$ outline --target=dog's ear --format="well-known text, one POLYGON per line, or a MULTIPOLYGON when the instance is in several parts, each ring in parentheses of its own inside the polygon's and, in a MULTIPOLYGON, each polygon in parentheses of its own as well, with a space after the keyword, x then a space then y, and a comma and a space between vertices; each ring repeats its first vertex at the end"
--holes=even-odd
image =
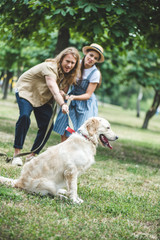
POLYGON ((93 118, 91 120, 90 118, 86 125, 86 128, 90 136, 93 136, 96 132, 98 128, 99 124, 99 121, 97 119, 93 118))

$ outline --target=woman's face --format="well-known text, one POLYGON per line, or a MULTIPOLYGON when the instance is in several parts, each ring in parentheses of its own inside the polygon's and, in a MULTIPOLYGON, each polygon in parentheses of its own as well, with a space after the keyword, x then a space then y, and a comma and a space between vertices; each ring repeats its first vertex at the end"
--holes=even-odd
POLYGON ((85 58, 84 63, 85 68, 90 68, 98 61, 100 57, 99 53, 93 50, 94 51, 90 51, 86 54, 85 58))
POLYGON ((68 54, 65 56, 64 57, 61 64, 62 69, 64 73, 68 73, 75 67, 77 60, 72 54, 68 54))

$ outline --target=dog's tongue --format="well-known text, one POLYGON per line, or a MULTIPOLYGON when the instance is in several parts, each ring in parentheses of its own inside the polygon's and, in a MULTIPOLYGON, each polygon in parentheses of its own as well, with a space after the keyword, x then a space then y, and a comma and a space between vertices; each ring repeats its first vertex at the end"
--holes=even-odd
POLYGON ((107 145, 111 150, 112 148, 112 147, 109 142, 108 140, 107 145))
POLYGON ((102 140, 104 145, 107 145, 111 150, 112 148, 112 147, 107 138, 103 135, 101 135, 101 140, 102 140))

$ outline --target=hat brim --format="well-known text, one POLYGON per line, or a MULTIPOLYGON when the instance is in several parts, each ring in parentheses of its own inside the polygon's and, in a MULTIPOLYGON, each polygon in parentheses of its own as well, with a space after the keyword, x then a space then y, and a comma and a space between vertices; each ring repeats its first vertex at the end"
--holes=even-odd
POLYGON ((88 51, 89 50, 93 50, 99 53, 100 54, 100 58, 97 62, 101 63, 104 62, 104 58, 103 54, 100 50, 95 47, 90 46, 86 46, 82 48, 83 54, 86 55, 88 51))

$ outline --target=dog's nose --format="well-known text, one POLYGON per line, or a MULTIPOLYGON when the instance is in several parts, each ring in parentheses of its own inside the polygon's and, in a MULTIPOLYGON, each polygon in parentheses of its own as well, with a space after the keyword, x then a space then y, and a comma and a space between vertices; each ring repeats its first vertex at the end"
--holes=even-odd
POLYGON ((116 136, 116 141, 118 138, 118 136, 116 136))

